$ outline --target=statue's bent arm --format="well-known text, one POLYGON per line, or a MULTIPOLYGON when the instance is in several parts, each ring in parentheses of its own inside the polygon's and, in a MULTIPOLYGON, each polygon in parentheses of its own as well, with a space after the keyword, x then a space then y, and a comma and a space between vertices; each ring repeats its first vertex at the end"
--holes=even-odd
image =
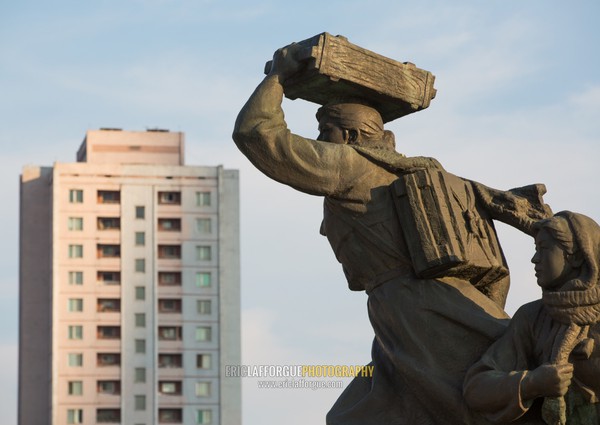
POLYGON ((249 159, 253 164, 269 177, 309 194, 336 197, 341 195, 348 200, 362 202, 366 201, 359 191, 352 190, 357 180, 377 166, 350 146, 333 144, 304 138, 291 133, 287 127, 281 107, 283 88, 276 78, 268 76, 257 88, 241 111, 236 121, 233 138, 237 146, 249 159))

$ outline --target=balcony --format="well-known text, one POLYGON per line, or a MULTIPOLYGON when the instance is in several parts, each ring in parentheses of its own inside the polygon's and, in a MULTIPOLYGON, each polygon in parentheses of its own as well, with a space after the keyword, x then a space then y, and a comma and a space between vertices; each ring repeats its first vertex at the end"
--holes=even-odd
POLYGON ((181 231, 181 219, 179 218, 159 218, 158 221, 158 226, 157 226, 159 231, 166 231, 177 232, 181 231))
POLYGON ((97 301, 97 311, 105 313, 113 312, 121 312, 121 303, 120 299, 112 298, 99 298, 97 301))
POLYGON ((181 192, 177 191, 159 191, 158 194, 158 205, 181 205, 181 192))
POLYGON ((181 259, 181 245, 158 245, 158 259, 181 259))
POLYGON ((118 217, 98 217, 97 220, 97 229, 102 231, 111 230, 120 230, 120 218, 118 217))
POLYGON ((110 190, 97 190, 97 204, 120 204, 120 191, 110 190))
POLYGON ((120 245, 116 244, 97 244, 97 258, 120 258, 120 245))

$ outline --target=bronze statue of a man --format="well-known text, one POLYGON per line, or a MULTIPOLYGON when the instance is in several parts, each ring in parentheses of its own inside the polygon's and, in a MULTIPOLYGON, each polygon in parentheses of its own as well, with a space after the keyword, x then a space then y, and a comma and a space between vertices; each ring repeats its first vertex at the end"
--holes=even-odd
MULTIPOLYGON (((508 276, 502 276, 488 285, 474 286, 475 277, 459 273, 428 277, 416 272, 403 222, 399 219, 391 186, 400 178, 416 171, 449 177, 435 158, 405 157, 395 151, 393 134, 384 130, 381 116, 374 108, 358 103, 332 103, 321 108, 317 114, 320 134, 316 141, 290 133, 287 127, 281 105, 284 92, 283 83, 302 68, 302 63, 294 59, 294 45, 276 51, 270 71, 254 92, 237 117, 233 138, 239 148, 257 168, 271 178, 305 193, 324 197, 324 216, 321 228, 343 269, 351 290, 364 291, 368 294, 368 313, 375 335, 372 351, 373 378, 357 377, 349 385, 327 415, 327 425, 380 425, 384 424, 429 425, 481 425, 489 422, 468 408, 462 397, 462 383, 466 371, 506 329, 507 317, 503 310, 508 284, 508 276)), ((533 222, 550 215, 549 209, 537 198, 526 195, 527 190, 498 191, 461 179, 477 197, 472 207, 465 206, 465 218, 475 208, 526 231, 533 222)), ((470 237, 488 249, 490 235, 480 231, 484 227, 479 219, 467 218, 470 237)), ((497 249, 495 253, 505 267, 503 254, 497 249)))

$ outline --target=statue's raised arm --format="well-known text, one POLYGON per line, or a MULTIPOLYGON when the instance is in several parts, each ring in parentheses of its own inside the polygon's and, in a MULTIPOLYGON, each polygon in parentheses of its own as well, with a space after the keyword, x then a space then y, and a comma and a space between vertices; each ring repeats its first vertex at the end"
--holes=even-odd
MULTIPOLYGON (((293 57, 300 49, 300 45, 294 44, 276 51, 268 74, 256 89, 239 114, 235 124, 233 138, 239 148, 257 168, 273 179, 310 194, 329 196, 340 194, 361 195, 352 191, 353 182, 373 167, 370 161, 350 146, 360 146, 363 139, 379 143, 385 140, 393 151, 393 135, 384 132, 381 117, 377 111, 367 106, 358 104, 339 104, 320 110, 319 137, 315 141, 291 133, 287 127, 281 105, 284 93, 283 83, 307 65, 293 57), (344 116, 361 128, 337 130, 337 123, 344 116)), ((432 158, 405 158, 399 156, 399 166, 406 170, 440 166, 432 158)))

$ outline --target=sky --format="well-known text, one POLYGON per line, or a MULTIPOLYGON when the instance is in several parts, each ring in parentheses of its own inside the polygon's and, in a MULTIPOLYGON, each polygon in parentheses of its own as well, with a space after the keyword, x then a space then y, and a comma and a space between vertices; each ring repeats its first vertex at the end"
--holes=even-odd
MULTIPOLYGON (((241 170, 242 353, 244 365, 368 364, 373 333, 367 318, 365 293, 351 292, 325 238, 319 235, 323 199, 299 193, 260 174, 237 150, 230 136, 236 115, 263 75, 264 64, 277 48, 324 32, 345 35, 352 43, 400 61, 410 61, 436 75, 437 95, 429 108, 386 125, 396 134, 397 149, 405 154, 435 157, 451 172, 502 190, 537 182, 547 184, 546 202, 556 211, 569 209, 600 220, 598 188, 600 149, 600 4, 594 0, 571 2, 547 1, 369 1, 338 0, 293 2, 224 0, 100 0, 92 2, 26 0, 0 3, 0 190, 1 197, 0 298, 0 406, 4 425, 16 424, 18 325, 18 231, 19 175, 23 165, 73 161, 87 130, 109 127, 137 130, 160 128, 185 132, 187 165, 218 165, 241 170)), ((256 379, 243 379, 243 424, 252 425, 324 423, 324 416, 342 390, 258 389, 256 379)), ((513 278, 507 309, 510 315, 521 305, 540 296, 532 270, 533 240, 499 223, 498 230, 513 278)), ((305 137, 316 137, 315 105, 301 100, 283 102, 289 128, 305 137)))

